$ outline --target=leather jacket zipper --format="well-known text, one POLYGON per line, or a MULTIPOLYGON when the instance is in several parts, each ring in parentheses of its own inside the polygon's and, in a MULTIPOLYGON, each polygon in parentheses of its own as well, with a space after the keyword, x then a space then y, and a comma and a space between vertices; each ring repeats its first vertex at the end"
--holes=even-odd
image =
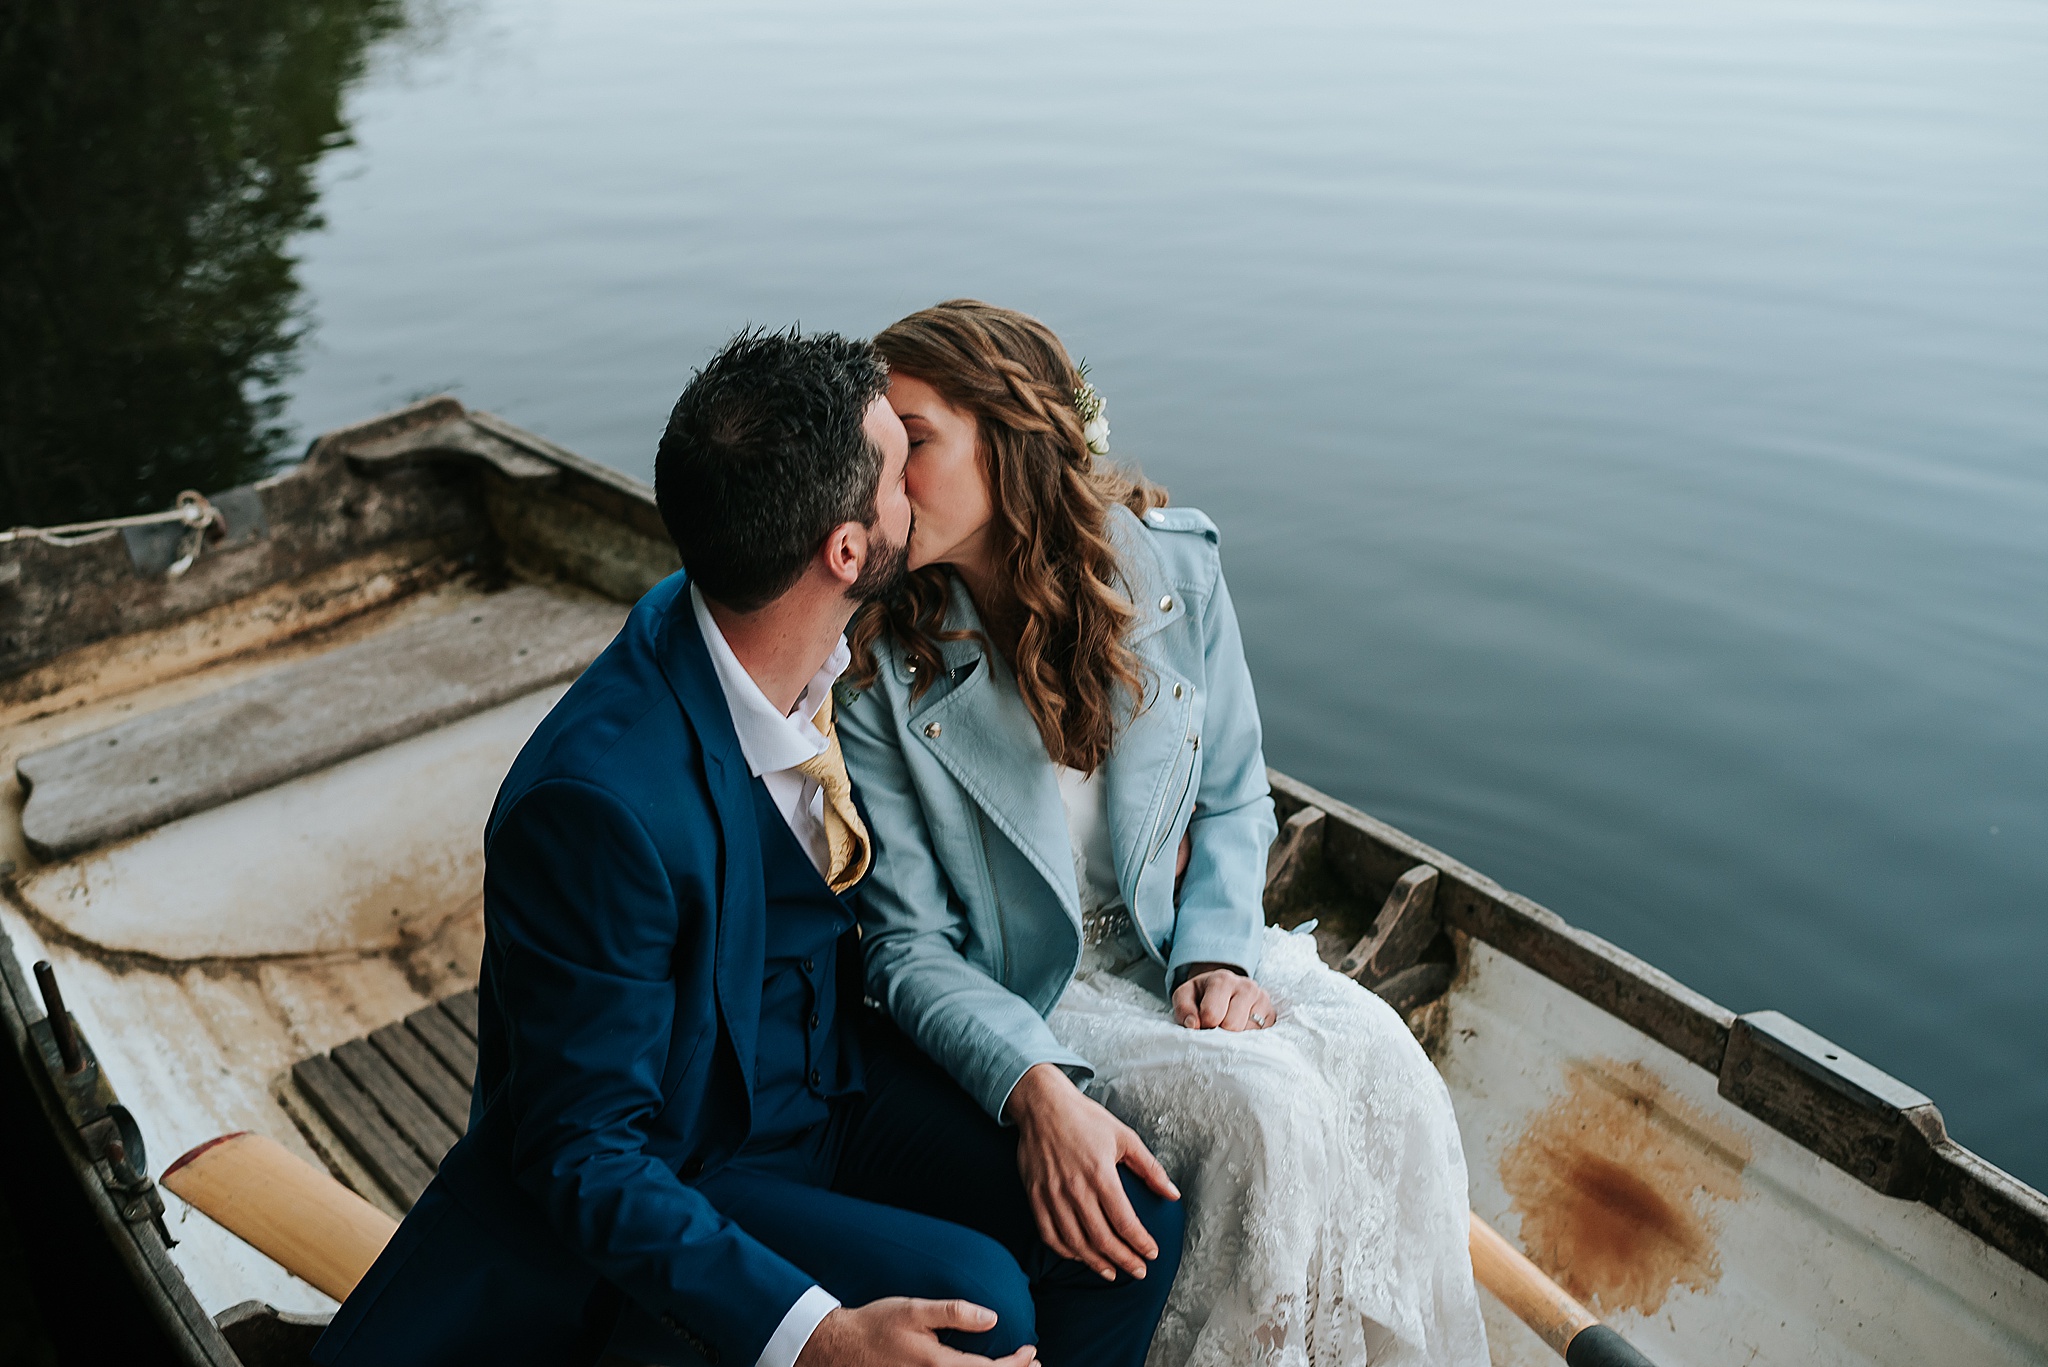
POLYGON ((1148 865, 1157 858, 1171 832, 1172 820, 1191 787, 1199 745, 1199 736, 1183 737, 1186 744, 1182 747, 1188 754, 1185 779, 1174 799, 1163 808, 1151 839, 1149 852, 1146 861, 1148 865))

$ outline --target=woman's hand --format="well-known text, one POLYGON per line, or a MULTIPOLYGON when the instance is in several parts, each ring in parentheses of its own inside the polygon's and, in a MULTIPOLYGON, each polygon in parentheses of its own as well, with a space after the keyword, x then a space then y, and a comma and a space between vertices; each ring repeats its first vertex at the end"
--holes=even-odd
POLYGON ((1058 1066, 1044 1062, 1029 1069, 1013 1090, 1005 1111, 1019 1130, 1018 1165, 1042 1240, 1059 1256, 1081 1262, 1108 1280, 1120 1269, 1138 1280, 1146 1276, 1146 1262, 1158 1256, 1158 1246, 1132 1208, 1117 1171, 1120 1164, 1128 1164, 1137 1176, 1162 1197, 1178 1200, 1179 1192, 1137 1134, 1098 1103, 1086 1098, 1058 1066))
MULTIPOLYGON (((820 1321, 796 1359, 796 1367, 990 1367, 991 1359, 950 1349, 938 1340, 939 1331, 984 1332, 996 1326, 996 1313, 963 1300, 939 1301, 894 1297, 875 1301, 859 1307, 833 1309, 820 1321)), ((1036 1357, 1036 1347, 1028 1344, 994 1363, 992 1367, 1027 1367, 1036 1357)))
POLYGON ((1192 970, 1172 996, 1172 1007, 1176 1021, 1189 1029, 1219 1028, 1234 1031, 1267 1028, 1273 1024, 1277 1014, 1269 995, 1257 981, 1226 965, 1194 964, 1192 970))

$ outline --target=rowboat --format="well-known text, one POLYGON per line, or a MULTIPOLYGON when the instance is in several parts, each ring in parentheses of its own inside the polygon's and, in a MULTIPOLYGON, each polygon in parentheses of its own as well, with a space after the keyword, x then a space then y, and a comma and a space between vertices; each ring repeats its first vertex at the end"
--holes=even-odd
MULTIPOLYGON (((0 1087, 6 1091, 0 1171, 55 1336, 88 1361, 296 1364, 335 1302, 165 1189, 165 1161, 227 1133, 261 1134, 395 1218, 412 1203, 466 1123, 482 926, 480 829, 499 780, 528 733, 675 559, 646 486, 486 414, 440 397, 317 439, 303 462, 268 479, 114 526, 0 532, 0 765, 11 784, 0 825, 0 1087)), ((2048 1362, 2048 1199, 1951 1140, 1929 1098, 1773 1010, 1739 1015, 1401 831, 1276 771, 1282 830, 1271 857, 1266 913, 1402 1010, 1447 1080, 1464 1130, 1474 1211, 1566 1290, 1659 1363, 1951 1364, 2048 1362)), ((1496 1364, 1555 1364, 1553 1348, 1489 1297, 1489 1330, 1496 1364)))

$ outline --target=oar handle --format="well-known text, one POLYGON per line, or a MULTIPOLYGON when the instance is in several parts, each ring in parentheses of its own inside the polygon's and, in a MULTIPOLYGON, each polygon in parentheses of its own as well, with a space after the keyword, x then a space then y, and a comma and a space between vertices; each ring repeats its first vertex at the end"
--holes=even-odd
MULTIPOLYGON (((161 1184, 299 1277, 339 1300, 345 1299, 395 1231, 397 1222, 320 1170, 262 1135, 243 1132, 222 1136, 188 1152, 165 1171, 161 1184)), ((1652 1367, 1648 1360, 1547 1276, 1475 1213, 1470 1215, 1470 1250, 1475 1278, 1573 1367, 1652 1367)))
POLYGON ((338 1301, 345 1300, 395 1232, 398 1222, 326 1173, 259 1133, 237 1132, 208 1141, 179 1158, 163 1173, 160 1184, 297 1276, 338 1301))
POLYGON ((1476 1213, 1470 1214, 1470 1249, 1475 1279, 1495 1295, 1515 1315, 1564 1358, 1569 1367, 1653 1367, 1648 1359, 1539 1269, 1476 1213))

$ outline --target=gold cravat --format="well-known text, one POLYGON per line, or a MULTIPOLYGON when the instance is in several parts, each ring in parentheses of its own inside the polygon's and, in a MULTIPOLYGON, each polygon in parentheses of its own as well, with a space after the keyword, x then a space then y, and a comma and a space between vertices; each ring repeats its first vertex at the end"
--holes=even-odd
POLYGON ((825 700, 812 722, 827 741, 827 749, 796 767, 820 786, 824 797, 824 825, 829 851, 829 869, 826 880, 834 893, 841 893, 859 881, 867 872, 871 858, 870 838, 853 801, 850 783, 837 734, 832 693, 828 692, 825 700))

